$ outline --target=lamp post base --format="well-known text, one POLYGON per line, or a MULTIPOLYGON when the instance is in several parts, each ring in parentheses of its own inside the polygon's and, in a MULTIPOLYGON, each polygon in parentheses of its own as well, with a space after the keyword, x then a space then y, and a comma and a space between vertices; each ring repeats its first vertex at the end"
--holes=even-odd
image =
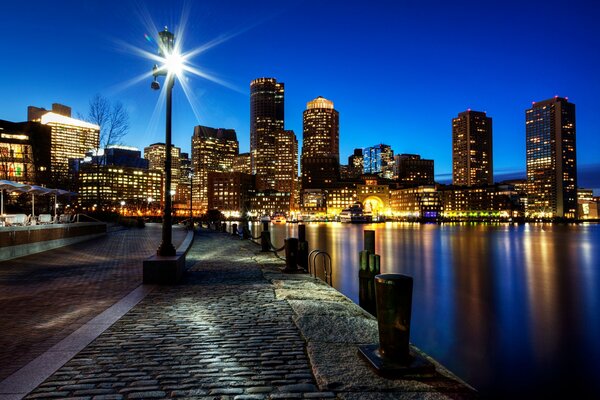
POLYGON ((176 255, 176 250, 173 245, 172 243, 169 243, 162 241, 157 250, 157 256, 166 257, 171 257, 176 255))

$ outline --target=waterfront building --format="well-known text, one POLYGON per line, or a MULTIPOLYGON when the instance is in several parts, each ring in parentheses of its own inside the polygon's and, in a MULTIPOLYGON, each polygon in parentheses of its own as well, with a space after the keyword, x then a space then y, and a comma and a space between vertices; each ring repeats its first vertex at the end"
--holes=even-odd
POLYGON ((246 173, 236 172, 220 172, 210 171, 208 174, 208 209, 219 209, 225 216, 237 218, 245 216, 250 209, 250 197, 254 190, 254 176, 246 173))
POLYGON ((382 144, 363 149, 363 173, 366 174, 376 175, 382 178, 388 179, 392 179, 394 170, 394 156, 393 151, 389 145, 382 144))
POLYGON ((327 190, 323 189, 302 189, 302 202, 300 208, 302 215, 309 216, 325 216, 327 213, 327 208, 326 204, 327 196, 327 190))
POLYGON ((296 193, 296 182, 298 175, 298 142, 295 133, 291 130, 276 131, 275 138, 275 145, 277 157, 276 159, 275 182, 275 190, 282 192, 286 192, 290 193, 291 202, 290 207, 295 203, 296 193))
POLYGON ((193 178, 193 189, 192 193, 193 199, 193 208, 198 210, 202 213, 208 209, 208 176, 209 172, 233 172, 233 163, 235 158, 239 153, 239 144, 237 138, 236 131, 232 129, 214 128, 199 125, 194 128, 194 132, 192 138, 192 167, 194 171, 193 178))
POLYGON ((60 187, 68 189, 74 189, 70 165, 73 160, 83 158, 90 149, 98 149, 100 126, 71 117, 71 108, 60 104, 54 103, 51 111, 32 106, 28 106, 28 120, 41 123, 50 127, 50 183, 56 187, 60 187))
POLYGON ((330 187, 339 180, 339 113, 334 108, 333 102, 320 96, 307 103, 307 107, 303 114, 303 141, 301 161, 302 183, 303 189, 317 189, 330 187))
POLYGON ((457 118, 452 119, 452 149, 453 171, 453 185, 466 186, 489 185, 493 184, 492 134, 492 118, 488 117, 485 112, 469 110, 459 113, 457 118))
POLYGON ((284 83, 278 81, 274 78, 259 78, 252 81, 250 85, 250 146, 252 173, 256 175, 256 185, 259 190, 274 189, 276 185, 275 178, 277 161, 276 146, 276 132, 284 131, 284 83))
POLYGON ((163 184, 163 176, 161 171, 148 169, 149 162, 141 157, 141 152, 135 148, 123 146, 112 145, 103 150, 88 152, 86 157, 75 161, 73 165, 78 185, 78 202, 81 207, 92 209, 110 209, 124 213, 140 215, 149 213, 153 210, 158 212, 158 201, 162 198, 163 184))
POLYGON ((348 179, 359 179, 364 172, 364 164, 363 151, 360 147, 354 150, 352 155, 348 157, 348 179))
POLYGON ((389 182, 385 182, 377 176, 372 175, 365 178, 363 182, 356 185, 357 199, 363 206, 366 213, 372 213, 374 219, 378 216, 388 215, 391 213, 390 204, 390 193, 389 182))
POLYGON ((233 171, 236 172, 244 173, 248 174, 252 174, 251 158, 251 154, 249 153, 241 153, 234 157, 233 164, 233 171))
POLYGON ((420 155, 412 154, 402 154, 394 156, 394 178, 406 187, 411 186, 434 185, 434 160, 422 159, 420 155))
POLYGON ((597 199, 593 195, 593 189, 589 189, 579 188, 577 192, 578 196, 578 218, 582 220, 596 220, 600 219, 599 208, 599 204, 597 199))
POLYGON ((439 193, 434 185, 423 185, 406 188, 390 190, 390 205, 392 216, 403 219, 436 219, 441 216, 442 206, 442 202, 439 193))
POLYGON ((564 98, 556 97, 551 99, 539 102, 534 102, 531 108, 526 110, 526 153, 528 194, 527 213, 530 218, 556 218, 554 217, 573 219, 577 218, 577 187, 575 105, 564 98))
MULTIPOLYGON (((166 143, 154 143, 144 148, 144 158, 148 160, 149 164, 149 169, 161 171, 164 179, 166 154, 166 143)), ((180 173, 180 165, 181 149, 171 144, 171 186, 168 191, 169 194, 175 194, 181 178, 180 173)), ((158 201, 164 202, 164 198, 157 198, 158 201)), ((167 191, 162 191, 163 195, 165 195, 167 191)))
POLYGON ((249 195, 249 212, 253 215, 260 218, 262 216, 267 215, 271 216, 280 213, 288 216, 290 212, 290 204, 291 198, 289 192, 280 192, 273 190, 268 190, 264 191, 257 191, 249 195))
POLYGON ((443 209, 443 217, 450 219, 457 219, 461 220, 470 219, 511 218, 523 217, 523 209, 519 201, 519 196, 512 186, 508 185, 496 185, 492 185, 472 187, 450 186, 440 186, 439 188, 443 209))
POLYGON ((339 182, 336 186, 327 190, 326 204, 327 210, 327 215, 338 215, 345 209, 350 207, 357 202, 357 195, 356 184, 352 182, 339 182))
POLYGON ((21 122, 17 123, 4 120, 0 120, 0 179, 13 181, 21 183, 48 184, 51 165, 50 149, 51 127, 35 122, 21 122))

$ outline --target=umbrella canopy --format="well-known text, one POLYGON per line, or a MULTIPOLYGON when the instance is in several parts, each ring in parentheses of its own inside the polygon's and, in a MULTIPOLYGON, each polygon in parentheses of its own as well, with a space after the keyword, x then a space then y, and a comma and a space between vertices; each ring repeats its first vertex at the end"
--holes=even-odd
POLYGON ((28 191, 31 187, 28 185, 8 180, 0 180, 1 203, 0 208, 0 213, 4 215, 4 190, 8 190, 10 192, 15 192, 13 191, 22 192, 28 191))
POLYGON ((53 191, 50 189, 42 187, 35 185, 30 185, 30 189, 25 191, 32 194, 32 218, 35 217, 35 194, 51 194, 53 191))

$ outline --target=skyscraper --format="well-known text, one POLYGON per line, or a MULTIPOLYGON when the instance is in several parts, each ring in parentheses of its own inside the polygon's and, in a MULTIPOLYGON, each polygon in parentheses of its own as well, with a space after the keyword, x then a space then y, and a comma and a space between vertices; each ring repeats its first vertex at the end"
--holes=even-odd
POLYGON ((294 131, 290 130, 284 130, 276 133, 276 142, 275 144, 277 157, 276 160, 275 183, 275 190, 282 192, 287 192, 291 194, 291 206, 295 200, 296 192, 296 183, 298 175, 298 142, 294 131))
POLYGON ((76 119, 71 117, 71 108, 60 104, 54 103, 51 111, 36 107, 28 106, 28 120, 39 122, 44 125, 48 125, 51 129, 50 146, 51 179, 54 185, 65 188, 74 188, 74 183, 70 169, 69 163, 84 157, 87 151, 91 149, 97 149, 99 145, 99 140, 100 126, 76 119))
POLYGON ((233 164, 234 158, 239 154, 239 146, 235 130, 231 129, 214 128, 203 126, 195 126, 192 138, 192 166, 194 171, 192 196, 194 205, 194 209, 200 209, 201 212, 206 211, 208 204, 208 178, 209 172, 233 172, 233 164))
POLYGON ((575 105, 564 98, 556 97, 548 100, 533 103, 532 107, 526 111, 526 151, 528 196, 527 197, 527 212, 529 216, 550 217, 577 218, 577 184, 576 149, 575 105))
POLYGON ((348 174, 349 178, 354 179, 360 178, 364 171, 364 162, 363 151, 360 147, 354 150, 353 155, 348 157, 348 174))
POLYGON ((303 189, 328 187, 339 179, 339 113, 334 108, 333 102, 320 96, 307 103, 307 108, 303 114, 303 141, 301 163, 303 189))
MULTIPOLYGON (((160 170, 164 178, 166 155, 166 143, 154 143, 144 148, 144 157, 149 161, 149 169, 154 170, 160 170)), ((172 192, 177 193, 177 188, 181 178, 180 173, 181 173, 180 169, 181 149, 171 144, 171 173, 172 177, 171 184, 171 189, 163 191, 163 195, 169 194, 172 192)))
POLYGON ((277 82, 275 78, 259 78, 252 81, 250 85, 250 132, 251 140, 250 144, 252 171, 256 176, 256 184, 258 190, 275 189, 276 151, 276 132, 284 130, 284 83, 277 82))
POLYGON ((492 118, 486 116, 485 112, 474 111, 470 110, 459 113, 457 118, 452 119, 453 179, 453 184, 465 186, 482 185, 493 185, 492 137, 492 118))
POLYGON ((376 174, 382 178, 391 179, 393 175, 394 163, 394 155, 390 145, 383 144, 377 145, 363 149, 363 172, 366 174, 376 174))

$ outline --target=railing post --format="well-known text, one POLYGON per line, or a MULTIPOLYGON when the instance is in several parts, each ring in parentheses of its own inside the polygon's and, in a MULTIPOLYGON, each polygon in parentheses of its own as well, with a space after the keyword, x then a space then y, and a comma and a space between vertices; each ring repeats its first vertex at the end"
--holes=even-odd
POLYGON ((238 227, 237 223, 233 223, 232 226, 231 235, 236 236, 237 236, 238 232, 238 227))
POLYGON ((303 271, 308 271, 308 262, 309 246, 306 240, 306 225, 302 224, 298 224, 298 264, 303 271))
POLYGON ((282 271, 286 273, 291 273, 298 272, 297 263, 298 265, 298 242, 299 242, 297 238, 286 238, 285 241, 285 246, 286 266, 282 271))
POLYGON ((264 221, 263 220, 262 226, 263 224, 263 230, 261 233, 261 252, 266 252, 270 251, 270 232, 268 231, 268 227, 269 223, 264 221))
POLYGON ((226 231, 227 225, 226 227, 226 222, 223 221, 221 224, 221 230, 222 232, 226 232, 227 230, 226 231))
POLYGON ((410 333, 413 281, 412 277, 399 274, 380 274, 375 277, 376 303, 378 320, 379 344, 359 346, 360 353, 376 370, 379 375, 390 377, 411 374, 430 374, 436 369, 430 362, 416 353, 411 352, 409 343, 410 333))
POLYGON ((371 254, 375 254, 375 231, 373 230, 364 230, 363 234, 364 240, 364 249, 369 251, 371 254))

